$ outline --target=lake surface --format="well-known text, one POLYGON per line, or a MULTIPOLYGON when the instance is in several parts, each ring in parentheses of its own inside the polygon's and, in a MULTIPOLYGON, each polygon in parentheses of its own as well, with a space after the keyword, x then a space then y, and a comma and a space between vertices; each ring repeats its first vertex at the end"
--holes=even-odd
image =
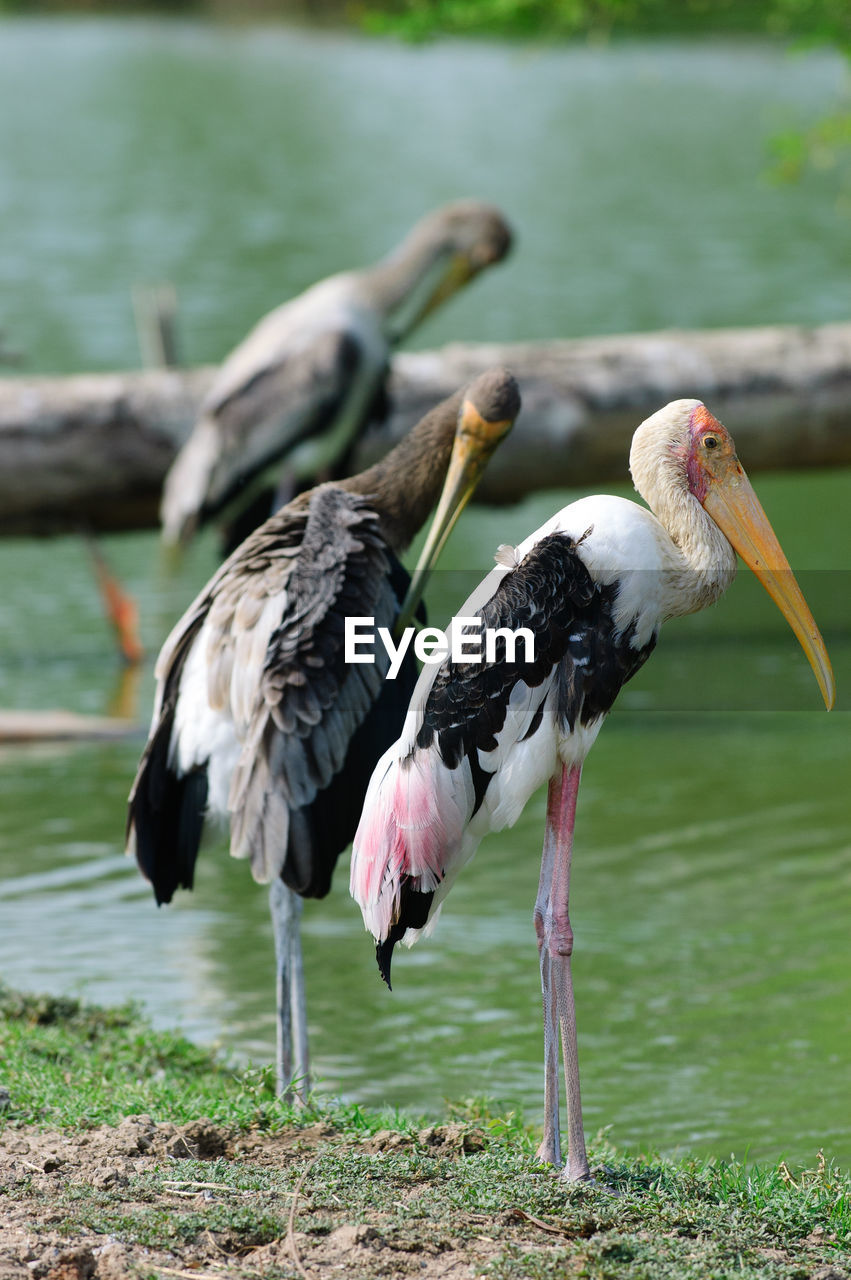
MULTIPOLYGON (((420 347, 458 338, 508 340, 653 328, 848 319, 848 225, 830 171, 779 188, 766 178, 769 137, 829 110, 842 79, 839 60, 747 44, 518 49, 483 43, 403 47, 351 37, 180 24, 41 21, 0 23, 0 326, 34 372, 129 367, 138 362, 129 293, 134 282, 172 279, 180 291, 182 355, 187 362, 218 359, 262 311, 324 273, 378 256, 426 209, 463 193, 499 202, 519 231, 515 256, 428 322, 415 338, 420 347)), ((810 1161, 818 1149, 851 1164, 851 838, 849 831, 851 639, 851 473, 756 477, 757 487, 823 629, 836 669, 840 710, 826 717, 804 656, 758 585, 743 575, 716 610, 668 626, 655 656, 623 694, 584 771, 572 898, 586 1126, 623 1146, 810 1161)), ((122 852, 125 800, 142 743, 4 749, 0 755, 0 978, 16 986, 143 1003, 155 1020, 262 1062, 273 1054, 271 939, 265 894, 214 837, 201 855, 197 890, 161 911, 122 852)), ((444 1099, 487 1094, 537 1120, 542 1107, 540 1002, 532 921, 544 811, 539 794, 515 829, 488 840, 454 889, 434 938, 397 957, 393 995, 382 988, 341 868, 329 899, 306 905, 304 926, 313 1050, 323 1089, 436 1114, 444 1099)), ((71 537, 48 543, 0 541, 0 705, 102 713, 115 705, 119 676, 83 545, 71 537)), ((145 640, 151 653, 216 563, 213 538, 200 541, 177 580, 163 575, 152 535, 105 539, 105 551, 141 604, 145 640)), ((474 511, 459 529, 429 597, 432 620, 444 619, 503 541, 517 542, 571 496, 543 493, 508 511, 474 511)), ((136 694, 145 721, 154 682, 148 666, 136 694)))

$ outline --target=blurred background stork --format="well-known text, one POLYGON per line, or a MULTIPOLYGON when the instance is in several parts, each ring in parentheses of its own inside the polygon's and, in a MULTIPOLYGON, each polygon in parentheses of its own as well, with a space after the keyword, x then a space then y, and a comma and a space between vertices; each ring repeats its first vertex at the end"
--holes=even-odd
POLYGON ((445 206, 420 220, 400 246, 372 268, 333 275, 266 315, 226 359, 200 409, 199 418, 166 476, 161 509, 163 539, 169 545, 183 544, 210 518, 231 509, 226 537, 227 550, 232 550, 263 520, 302 489, 351 474, 352 447, 366 427, 384 415, 390 353, 431 312, 484 269, 502 260, 511 245, 511 232, 497 208, 468 199, 445 206))

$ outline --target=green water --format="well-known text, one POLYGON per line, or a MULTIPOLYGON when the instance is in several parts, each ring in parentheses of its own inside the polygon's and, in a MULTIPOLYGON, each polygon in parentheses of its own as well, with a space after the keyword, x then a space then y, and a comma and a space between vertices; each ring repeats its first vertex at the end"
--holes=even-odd
MULTIPOLYGON (((749 45, 520 50, 482 44, 406 48, 343 37, 161 23, 0 23, 0 325, 36 371, 125 367, 138 362, 128 293, 134 281, 170 278, 179 286, 185 360, 217 359, 264 309, 322 273, 377 255, 425 208, 465 192, 499 201, 520 230, 514 259, 436 316, 417 336, 419 346, 457 338, 511 339, 644 328, 847 319, 847 226, 829 173, 792 188, 774 188, 764 177, 767 137, 827 109, 841 77, 838 62, 749 45)), ((744 575, 715 610, 669 625, 652 660, 624 692, 586 767, 580 799, 572 905, 586 1126, 629 1146, 808 1160, 820 1148, 851 1164, 851 1026, 849 777, 851 474, 756 477, 756 485, 823 628, 836 667, 841 709, 826 717, 810 669, 764 592, 744 575)), ((201 856, 196 892, 161 911, 121 852, 125 799, 142 741, 118 745, 4 749, 0 757, 0 978, 19 986, 143 1002, 156 1020, 263 1061, 273 1054, 271 939, 265 895, 214 838, 201 856)), ((306 905, 304 926, 313 1050, 323 1086, 352 1098, 437 1112, 443 1099, 486 1093, 540 1117, 541 1033, 533 911, 545 802, 537 795, 515 829, 488 840, 454 889, 434 938, 396 960, 394 993, 384 990, 341 871, 329 900, 306 905)), ((119 675, 81 543, 0 542, 0 705, 102 712, 114 704, 119 675)), ((179 579, 164 579, 151 535, 105 539, 105 551, 141 604, 144 638, 152 654, 216 561, 212 539, 197 545, 179 579)), ((569 497, 561 493, 466 517, 429 597, 433 620, 444 618, 502 541, 517 542, 569 497)), ((138 695, 146 719, 154 681, 147 668, 138 695)))

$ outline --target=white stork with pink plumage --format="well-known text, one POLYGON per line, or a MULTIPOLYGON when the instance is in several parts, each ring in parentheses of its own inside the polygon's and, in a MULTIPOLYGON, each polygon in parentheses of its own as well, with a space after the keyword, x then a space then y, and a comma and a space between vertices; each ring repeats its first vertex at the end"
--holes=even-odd
POLYGON ((500 547, 496 567, 482 582, 450 625, 457 630, 475 616, 484 628, 530 628, 535 638, 534 660, 528 662, 521 646, 513 658, 497 648, 496 662, 450 661, 425 668, 416 687, 401 736, 375 766, 354 844, 350 888, 377 943, 378 966, 389 986, 392 948, 430 931, 454 878, 486 834, 512 825, 537 787, 549 781, 546 831, 535 912, 545 1023, 545 1122, 539 1157, 560 1165, 558 1040, 561 1036, 567 1098, 568 1154, 564 1176, 573 1181, 590 1177, 582 1125, 571 966, 573 936, 569 916, 569 879, 577 796, 583 762, 621 687, 650 656, 663 621, 701 610, 716 601, 734 580, 737 552, 758 577, 792 626, 812 667, 828 710, 834 702, 833 673, 823 641, 776 537, 740 464, 729 432, 696 400, 678 400, 648 418, 635 432, 629 462, 635 486, 650 508, 613 496, 589 497, 568 505, 515 549, 500 547))

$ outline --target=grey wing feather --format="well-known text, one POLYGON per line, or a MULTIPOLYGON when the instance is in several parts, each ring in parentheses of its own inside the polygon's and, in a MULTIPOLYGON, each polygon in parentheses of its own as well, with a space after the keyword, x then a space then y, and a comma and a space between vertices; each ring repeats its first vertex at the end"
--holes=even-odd
POLYGON ((351 289, 344 276, 328 280, 267 313, 224 360, 201 406, 201 413, 215 413, 245 386, 274 367, 285 362, 290 355, 301 353, 325 332, 350 328, 347 315, 351 304, 351 289))
POLYGON ((302 543, 287 584, 287 607, 268 644, 255 704, 245 736, 243 752, 232 779, 230 796, 232 852, 250 854, 254 877, 263 881, 280 872, 286 853, 287 811, 308 805, 343 766, 350 739, 378 695, 389 662, 384 654, 373 664, 346 664, 344 648, 344 618, 348 614, 374 616, 377 626, 392 626, 398 605, 390 584, 388 552, 375 515, 363 499, 330 485, 318 488, 311 500, 302 543))
POLYGON ((286 857, 290 810, 308 805, 342 768, 354 730, 362 723, 380 690, 389 662, 382 648, 374 665, 344 663, 344 619, 347 614, 375 616, 376 626, 392 626, 399 606, 389 580, 389 555, 376 515, 365 499, 325 484, 300 505, 288 507, 268 520, 225 562, 182 617, 163 646, 157 666, 158 692, 154 729, 163 715, 173 715, 186 655, 200 636, 206 646, 206 697, 211 707, 222 709, 232 721, 242 750, 230 784, 231 852, 250 856, 254 877, 264 882, 279 873, 286 857))
POLYGON ((254 477, 304 439, 320 434, 342 414, 352 418, 347 430, 353 435, 369 418, 378 399, 388 367, 389 349, 364 316, 354 312, 347 316, 340 312, 331 323, 307 324, 302 332, 287 323, 280 334, 268 333, 262 325, 227 360, 203 404, 197 422, 166 477, 160 512, 166 540, 176 541, 198 521, 214 515, 254 477))
POLYGON ((280 453, 329 416, 345 397, 363 353, 357 338, 347 328, 322 332, 309 345, 283 351, 263 361, 253 361, 249 372, 237 382, 231 375, 214 387, 203 411, 217 422, 223 449, 235 450, 244 446, 247 437, 266 426, 266 453, 270 454, 274 446, 280 453))
MULTIPOLYGON (((210 665, 210 688, 224 688, 229 682, 233 659, 233 634, 235 620, 244 628, 252 624, 270 595, 282 593, 293 558, 297 555, 306 519, 306 511, 287 509, 270 519, 227 558, 184 613, 164 642, 157 660, 155 673, 158 681, 154 718, 165 691, 171 687, 179 674, 190 643, 194 640, 201 625, 209 618, 214 633, 207 652, 210 665)), ((218 700, 221 706, 227 699, 226 695, 218 700)))

